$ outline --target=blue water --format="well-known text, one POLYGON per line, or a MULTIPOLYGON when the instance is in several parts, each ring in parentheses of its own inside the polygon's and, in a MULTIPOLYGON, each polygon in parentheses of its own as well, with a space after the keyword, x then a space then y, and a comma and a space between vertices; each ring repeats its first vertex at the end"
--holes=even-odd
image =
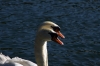
POLYGON ((60 39, 64 42, 64 46, 62 46, 54 42, 50 42, 48 43, 49 61, 49 66, 100 66, 100 1, 98 0, 62 0, 57 1, 45 0, 38 1, 40 0, 1 0, 0 3, 0 52, 11 57, 15 57, 16 56, 33 61, 34 62, 35 62, 34 53, 34 40, 36 31, 38 26, 43 22, 48 20, 52 21, 56 23, 61 27, 61 31, 65 36, 67 38, 63 39, 60 39))

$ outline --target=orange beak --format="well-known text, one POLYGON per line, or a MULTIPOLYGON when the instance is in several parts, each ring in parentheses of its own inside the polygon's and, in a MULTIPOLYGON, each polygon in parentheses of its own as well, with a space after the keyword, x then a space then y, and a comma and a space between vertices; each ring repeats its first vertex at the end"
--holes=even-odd
POLYGON ((62 37, 60 38, 65 38, 65 36, 59 31, 57 31, 58 36, 62 37))
POLYGON ((56 37, 54 37, 51 39, 61 45, 63 45, 63 42, 56 37))
MULTIPOLYGON (((63 42, 57 37, 55 36, 51 39, 61 45, 64 45, 63 42)), ((57 33, 58 37, 59 36, 62 38, 66 38, 65 37, 59 30, 57 33)))

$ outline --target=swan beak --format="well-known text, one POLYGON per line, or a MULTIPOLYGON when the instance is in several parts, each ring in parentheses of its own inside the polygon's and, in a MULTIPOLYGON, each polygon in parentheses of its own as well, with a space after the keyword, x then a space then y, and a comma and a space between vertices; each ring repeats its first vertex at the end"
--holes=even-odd
POLYGON ((65 37, 59 30, 57 33, 58 37, 59 35, 61 38, 65 38, 65 37))
POLYGON ((64 45, 62 41, 60 40, 58 39, 60 38, 54 37, 53 36, 52 40, 57 43, 61 45, 64 45))
POLYGON ((49 33, 51 36, 52 37, 51 40, 61 45, 64 45, 62 41, 58 38, 58 36, 62 38, 66 38, 65 37, 60 31, 56 31, 56 33, 49 33))

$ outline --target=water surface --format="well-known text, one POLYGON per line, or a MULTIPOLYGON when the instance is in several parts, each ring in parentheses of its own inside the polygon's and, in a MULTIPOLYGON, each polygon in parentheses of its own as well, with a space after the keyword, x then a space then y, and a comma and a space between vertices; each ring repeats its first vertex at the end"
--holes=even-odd
POLYGON ((41 0, 43 1, 33 0, 28 0, 30 1, 22 0, 1 0, 0 3, 0 52, 11 57, 15 57, 16 56, 33 61, 34 62, 35 62, 34 53, 34 44, 35 34, 38 26, 43 22, 48 20, 52 21, 56 23, 61 27, 61 31, 65 36, 66 38, 61 40, 64 42, 64 46, 58 45, 58 44, 54 42, 50 42, 48 43, 49 61, 49 66, 100 66, 100 1, 98 0, 64 0, 54 1, 46 0, 48 1, 41 0))

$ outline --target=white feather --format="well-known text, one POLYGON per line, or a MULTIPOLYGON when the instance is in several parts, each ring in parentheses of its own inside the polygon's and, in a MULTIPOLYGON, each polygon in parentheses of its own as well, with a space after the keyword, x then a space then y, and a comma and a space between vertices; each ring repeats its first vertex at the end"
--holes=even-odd
POLYGON ((0 66, 38 66, 36 64, 28 60, 23 59, 18 57, 15 57, 11 59, 10 57, 6 56, 1 53, 0 56, 0 66))

